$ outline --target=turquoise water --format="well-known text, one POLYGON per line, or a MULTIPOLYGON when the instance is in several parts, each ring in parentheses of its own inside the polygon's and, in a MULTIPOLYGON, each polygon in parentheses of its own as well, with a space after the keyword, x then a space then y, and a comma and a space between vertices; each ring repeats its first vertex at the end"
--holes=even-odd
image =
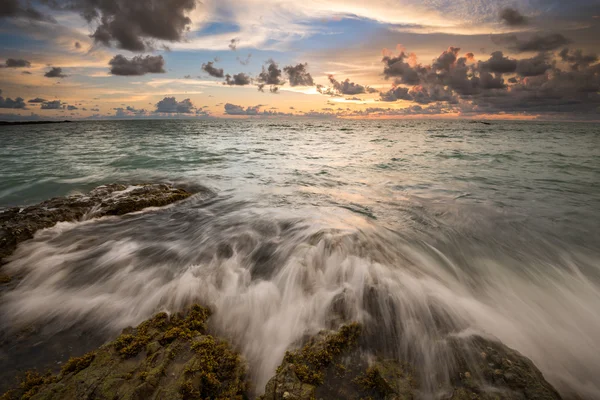
MULTIPOLYGON (((217 120, 213 121, 110 121, 0 128, 0 207, 32 204, 50 197, 85 191, 104 183, 171 182, 192 188, 207 187, 214 194, 210 200, 200 196, 165 210, 137 215, 121 221, 95 221, 61 225, 44 232, 19 248, 8 268, 29 274, 0 306, 4 322, 14 327, 34 322, 46 324, 48 334, 41 339, 39 353, 57 345, 53 340, 68 327, 103 330, 100 340, 106 340, 126 326, 137 323, 161 309, 174 310, 192 299, 215 307, 214 328, 235 342, 252 365, 258 388, 271 376, 285 349, 305 334, 332 326, 331 305, 342 297, 350 318, 381 328, 386 350, 394 357, 407 357, 429 376, 447 355, 438 340, 445 335, 469 332, 492 335, 531 358, 562 393, 591 398, 600 398, 600 245, 600 125, 579 123, 497 121, 489 125, 460 121, 217 120)), ((19 353, 10 353, 1 360, 3 367, 14 364, 19 353)), ((435 391, 440 382, 423 379, 424 390, 435 391)))

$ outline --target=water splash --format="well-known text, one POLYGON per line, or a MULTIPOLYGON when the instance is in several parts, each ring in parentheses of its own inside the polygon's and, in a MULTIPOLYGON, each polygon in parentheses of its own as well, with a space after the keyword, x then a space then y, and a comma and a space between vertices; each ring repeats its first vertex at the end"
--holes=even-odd
POLYGON ((135 325, 160 310, 174 311, 196 301, 213 307, 212 329, 231 339, 248 359, 256 386, 263 388, 288 348, 306 336, 351 320, 364 323, 370 348, 415 365, 423 392, 432 395, 448 382, 454 359, 447 340, 451 336, 475 334, 491 336, 529 356, 559 390, 589 398, 600 398, 597 373, 600 369, 600 319, 596 313, 600 304, 600 275, 598 254, 589 248, 563 243, 556 237, 506 218, 507 223, 499 224, 492 215, 478 214, 470 207, 471 219, 459 215, 462 224, 452 223, 450 228, 432 217, 438 210, 415 205, 406 208, 407 220, 418 214, 421 221, 430 221, 429 228, 420 232, 410 226, 393 231, 347 210, 320 208, 301 209, 265 208, 252 203, 222 197, 205 202, 191 202, 172 208, 119 218, 60 224, 18 248, 7 267, 10 272, 25 275, 17 288, 6 294, 0 307, 2 322, 15 329, 32 324, 44 324, 46 332, 60 332, 76 326, 104 332, 107 338, 126 326, 135 325))

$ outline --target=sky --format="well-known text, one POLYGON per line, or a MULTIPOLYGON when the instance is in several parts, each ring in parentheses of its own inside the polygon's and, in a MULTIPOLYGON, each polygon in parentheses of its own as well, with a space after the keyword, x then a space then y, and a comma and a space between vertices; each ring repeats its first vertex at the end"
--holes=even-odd
POLYGON ((0 0, 0 120, 163 118, 450 118, 576 120, 600 120, 600 0, 200 0, 0 0))

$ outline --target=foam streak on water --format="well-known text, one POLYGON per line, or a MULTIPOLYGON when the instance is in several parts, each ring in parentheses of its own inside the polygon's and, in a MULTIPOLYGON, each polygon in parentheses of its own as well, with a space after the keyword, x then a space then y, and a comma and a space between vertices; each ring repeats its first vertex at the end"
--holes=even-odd
MULTIPOLYGON (((213 307, 212 329, 230 339, 248 359, 256 388, 263 388, 287 350, 309 335, 354 320, 364 324, 370 349, 416 365, 424 399, 439 395, 454 365, 448 337, 476 334, 493 337, 528 356, 563 394, 600 399, 600 261, 597 212, 600 199, 597 182, 600 161, 590 148, 598 143, 598 133, 577 125, 552 134, 547 126, 532 124, 484 127, 448 122, 414 123, 408 127, 390 123, 342 122, 271 127, 249 122, 244 131, 236 121, 208 127, 190 122, 160 136, 157 132, 137 151, 136 160, 114 157, 116 152, 129 150, 115 145, 112 129, 120 128, 123 141, 138 139, 135 127, 122 122, 95 134, 96 148, 69 148, 104 161, 82 161, 76 154, 66 165, 84 172, 63 171, 46 155, 29 164, 43 163, 57 177, 11 175, 14 190, 0 186, 5 205, 18 198, 21 204, 37 198, 51 179, 65 191, 85 189, 79 178, 88 182, 166 178, 190 185, 209 184, 219 194, 208 200, 196 196, 172 207, 122 217, 61 224, 37 234, 35 239, 20 246, 6 269, 25 276, 16 289, 5 294, 0 307, 1 322, 11 332, 33 323, 44 327, 37 351, 52 347, 66 330, 93 331, 104 340, 162 310, 175 311, 195 301, 213 307), (362 134, 352 135, 358 123, 362 134), (162 157, 154 150, 161 143, 162 157)), ((20 361, 18 349, 10 357, 20 361)))

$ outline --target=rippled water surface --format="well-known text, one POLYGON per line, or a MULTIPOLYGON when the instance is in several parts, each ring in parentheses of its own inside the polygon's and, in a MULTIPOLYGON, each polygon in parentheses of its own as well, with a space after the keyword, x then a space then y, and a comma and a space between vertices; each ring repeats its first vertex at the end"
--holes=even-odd
POLYGON ((212 328, 233 341, 251 364, 256 387, 264 386, 288 347, 306 335, 356 319, 373 332, 380 332, 377 346, 391 356, 411 361, 420 370, 423 393, 434 393, 445 381, 453 360, 443 339, 450 335, 476 333, 495 337, 531 358, 561 393, 600 399, 600 127, 591 124, 494 121, 491 125, 456 121, 222 121, 112 121, 0 128, 0 207, 30 204, 52 197, 91 189, 99 184, 168 181, 196 189, 205 187, 211 190, 171 207, 120 218, 59 224, 19 247, 6 268, 25 277, 0 303, 0 317, 7 333, 32 324, 43 327, 27 347, 10 342, 0 350, 0 369, 10 371, 53 362, 86 350, 161 310, 176 310, 194 300, 215 308, 212 328))

